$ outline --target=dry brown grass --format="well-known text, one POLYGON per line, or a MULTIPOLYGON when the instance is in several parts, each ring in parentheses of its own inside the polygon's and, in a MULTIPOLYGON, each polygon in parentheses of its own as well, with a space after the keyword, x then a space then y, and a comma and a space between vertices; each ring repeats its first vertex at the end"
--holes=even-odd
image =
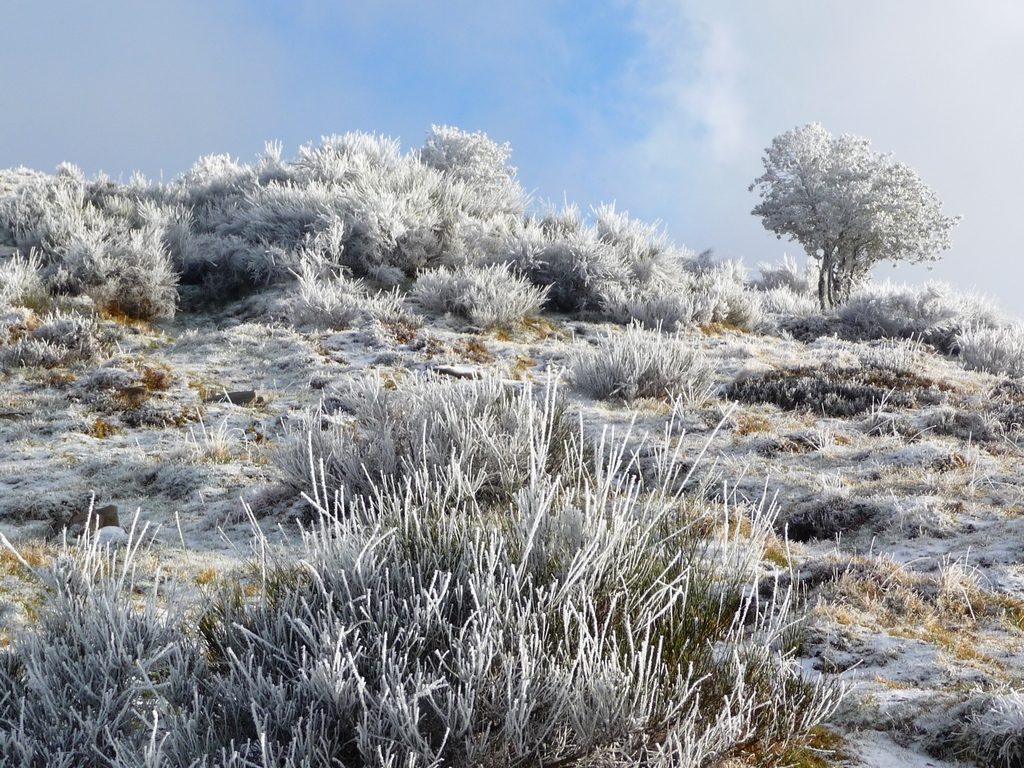
POLYGON ((105 439, 114 435, 119 434, 122 430, 117 426, 107 421, 101 417, 96 417, 92 424, 86 429, 86 434, 99 439, 105 439))
POLYGON ((477 364, 489 364, 495 360, 494 354, 490 351, 482 340, 472 337, 468 337, 460 340, 453 346, 453 352, 457 354, 464 360, 477 364))

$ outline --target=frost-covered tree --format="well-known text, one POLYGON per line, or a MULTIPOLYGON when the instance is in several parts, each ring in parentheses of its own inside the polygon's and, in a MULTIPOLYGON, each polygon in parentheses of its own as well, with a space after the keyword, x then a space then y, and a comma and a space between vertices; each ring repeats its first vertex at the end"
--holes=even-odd
POLYGON ((785 132, 775 138, 763 157, 764 172, 749 188, 760 193, 761 201, 752 211, 769 231, 796 240, 820 266, 818 294, 822 309, 830 309, 848 299, 851 290, 868 276, 871 266, 882 260, 917 262, 936 259, 950 244, 950 231, 960 218, 943 215, 936 193, 910 168, 893 160, 891 156, 873 151, 867 139, 846 134, 834 137, 817 122, 785 132))

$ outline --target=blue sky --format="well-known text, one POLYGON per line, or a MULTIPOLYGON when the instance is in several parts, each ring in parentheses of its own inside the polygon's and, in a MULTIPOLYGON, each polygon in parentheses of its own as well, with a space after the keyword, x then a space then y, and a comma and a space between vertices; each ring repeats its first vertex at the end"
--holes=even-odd
POLYGON ((816 119, 832 131, 862 134, 916 169, 963 222, 954 235, 954 248, 930 273, 923 267, 900 268, 894 276, 915 281, 935 277, 991 294, 1016 315, 1024 316, 1024 266, 1013 230, 1024 204, 1023 102, 1019 85, 1024 74, 1024 4, 1013 0, 864 0, 855 4, 828 0, 638 0, 634 2, 391 2, 216 0, 50 0, 9 0, 4 5, 5 47, 0 83, 6 101, 0 127, 0 167, 24 165, 50 171, 63 160, 117 177, 139 170, 151 177, 177 175, 202 154, 226 152, 251 160, 268 140, 282 140, 286 154, 323 135, 361 129, 400 137, 407 147, 417 146, 431 123, 452 124, 511 143, 522 183, 541 200, 575 200, 585 208, 607 200, 643 218, 662 220, 674 240, 756 264, 799 249, 766 233, 749 213, 755 201, 746 188, 759 171, 761 150, 779 132, 816 119))

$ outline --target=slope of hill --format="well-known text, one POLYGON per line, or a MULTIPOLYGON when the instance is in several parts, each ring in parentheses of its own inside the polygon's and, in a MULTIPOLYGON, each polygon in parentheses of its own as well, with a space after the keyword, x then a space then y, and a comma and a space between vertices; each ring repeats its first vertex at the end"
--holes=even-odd
POLYGON ((1024 577, 1017 546, 1024 531, 1024 334, 983 300, 940 287, 866 286, 835 314, 818 313, 805 272, 788 262, 751 277, 741 266, 694 254, 613 208, 530 215, 504 147, 454 129, 436 128, 416 153, 374 136, 329 137, 286 162, 275 148, 253 165, 209 157, 170 185, 85 179, 69 166, 52 175, 0 171, 0 531, 12 546, 0 551, 0 756, 12 764, 334 765, 803 765, 1015 765, 1023 753, 1024 577), (112 504, 129 536, 91 531, 82 516, 112 504))

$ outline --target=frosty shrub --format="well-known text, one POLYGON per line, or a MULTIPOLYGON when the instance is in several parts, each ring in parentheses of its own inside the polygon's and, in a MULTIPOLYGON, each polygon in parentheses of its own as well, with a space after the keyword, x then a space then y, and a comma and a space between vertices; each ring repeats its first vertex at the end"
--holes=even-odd
POLYGON ((955 348, 966 367, 998 375, 1005 375, 1013 377, 1024 377, 1024 325, 1009 325, 1002 327, 994 327, 975 326, 966 328, 956 336, 955 348))
POLYGON ((701 270, 692 289, 699 324, 718 323, 748 331, 759 331, 765 324, 764 310, 760 294, 747 288, 744 271, 737 262, 725 261, 701 270))
POLYGON ((552 213, 540 218, 532 218, 509 230, 485 259, 493 263, 505 263, 516 273, 523 276, 535 285, 548 288, 547 307, 556 311, 575 312, 600 309, 602 292, 610 286, 628 283, 625 267, 610 244, 602 241, 596 231, 585 224, 576 208, 570 207, 559 213, 552 213))
POLYGON ((732 263, 683 270, 674 280, 645 285, 611 285, 602 292, 602 308, 604 316, 621 324, 636 321, 645 327, 674 331, 686 327, 718 324, 747 331, 758 331, 767 326, 761 294, 745 287, 741 273, 736 272, 732 263))
POLYGON ((474 202, 474 213, 484 217, 504 214, 518 216, 522 214, 526 198, 525 193, 516 180, 516 169, 508 164, 511 153, 510 144, 497 144, 481 132, 469 133, 450 126, 432 126, 419 153, 420 160, 429 167, 439 171, 467 186, 467 194, 474 202))
POLYGON ((97 339, 97 325, 95 319, 77 314, 55 312, 38 319, 16 315, 0 316, 0 363, 9 367, 49 367, 63 366, 91 359, 99 352, 99 343, 97 339))
POLYGON ((5 192, 0 195, 0 225, 13 235, 14 243, 24 251, 35 248, 47 253, 59 250, 73 238, 85 231, 96 218, 96 212, 86 207, 86 182, 80 170, 73 166, 65 164, 60 166, 52 176, 22 168, 3 172, 7 180, 5 192))
POLYGON ((583 348, 575 353, 570 364, 570 382, 576 390, 590 397, 630 402, 639 398, 676 399, 681 398, 690 402, 698 401, 706 397, 712 381, 712 372, 699 350, 680 337, 632 325, 623 332, 610 334, 596 346, 583 348))
POLYGON ((952 351, 958 333, 970 327, 998 328, 1006 321, 991 301, 983 297, 958 293, 944 283, 930 283, 920 287, 885 283, 867 287, 853 294, 845 305, 839 309, 838 316, 851 330, 867 338, 918 338, 945 352, 952 351))
POLYGON ((203 299, 214 303, 241 296, 281 279, 298 265, 294 255, 278 246, 254 244, 234 235, 221 236, 206 234, 194 234, 190 232, 182 240, 177 251, 176 266, 181 272, 181 284, 201 286, 203 299))
POLYGON ((496 379, 466 382, 424 375, 415 377, 392 389, 376 377, 360 379, 325 400, 321 409, 311 415, 278 455, 278 463, 287 484, 312 496, 310 467, 318 467, 329 490, 342 490, 347 498, 372 495, 374 487, 389 479, 399 482, 422 467, 437 481, 479 498, 507 498, 523 481, 531 453, 537 449, 530 436, 539 423, 554 435, 544 444, 553 467, 564 460, 569 423, 562 404, 553 396, 545 399, 542 414, 533 388, 508 385, 496 379))
POLYGON ((298 274, 298 294, 295 300, 293 320, 300 325, 341 329, 369 320, 411 323, 416 319, 404 309, 402 297, 395 291, 381 291, 372 293, 362 282, 311 258, 303 258, 298 274))
POLYGON ((42 574, 52 591, 33 630, 17 636, 9 648, 0 649, 0 764, 65 768, 138 765, 153 737, 158 713, 169 718, 173 709, 187 703, 197 679, 190 674, 201 662, 194 645, 182 635, 174 614, 159 606, 155 594, 146 595, 138 605, 132 594, 137 585, 135 564, 143 539, 137 535, 126 550, 107 550, 87 534, 82 546, 65 546, 49 574, 42 574))
POLYGON ((199 728, 215 747, 254 745, 266 765, 324 765, 339 758, 352 765, 503 766, 601 762, 609 765, 704 766, 727 755, 740 744, 756 742, 767 752, 781 751, 834 710, 838 691, 802 679, 787 642, 789 601, 784 597, 758 607, 744 594, 767 531, 764 512, 752 515, 752 542, 726 536, 711 543, 680 519, 671 497, 627 479, 624 455, 611 444, 597 447, 607 466, 591 483, 576 483, 582 468, 557 476, 544 469, 545 441, 538 441, 521 488, 495 513, 437 483, 426 467, 343 510, 320 506, 320 520, 304 538, 303 567, 275 566, 263 579, 268 591, 253 603, 227 596, 202 624, 217 673, 197 710, 207 719, 199 728))
POLYGON ((88 183, 77 168, 62 165, 54 176, 34 175, 21 177, 21 184, 0 198, 0 224, 13 233, 20 248, 37 248, 37 275, 49 293, 90 294, 109 311, 141 319, 171 318, 175 311, 177 279, 165 243, 159 208, 145 198, 148 187, 138 178, 121 188, 103 179, 88 183))
POLYGON ((49 293, 44 284, 40 272, 41 263, 38 255, 34 252, 27 257, 16 256, 0 264, 0 308, 7 306, 20 306, 38 310, 46 308, 50 302, 49 293))
POLYGON ((985 701, 971 717, 965 728, 965 740, 969 743, 977 757, 979 764, 996 768, 1019 766, 1024 760, 1024 695, 1018 692, 1008 692, 985 697, 985 701))
POLYGON ((768 289, 760 293, 762 309, 769 315, 783 316, 785 318, 803 318, 819 314, 818 302, 814 297, 795 292, 789 288, 780 286, 768 289))
POLYGON ((754 286, 763 291, 770 291, 781 288, 786 289, 797 295, 804 296, 814 300, 817 307, 817 296, 818 268, 813 260, 810 260, 802 271, 794 258, 786 254, 779 264, 760 264, 758 268, 761 276, 754 282, 754 286))
MULTIPOLYGON (((628 765, 703 768, 753 745, 770 763, 834 713, 843 689, 805 676, 793 653, 797 620, 788 591, 777 586, 771 599, 759 600, 756 587, 775 512, 768 505, 695 509, 672 492, 686 467, 675 449, 658 448, 650 482, 633 471, 634 455, 623 440, 602 439, 585 451, 583 433, 567 435, 553 428, 559 408, 556 391, 548 389, 538 403, 525 391, 517 410, 526 457, 511 489, 498 500, 458 492, 458 454, 445 470, 423 461, 350 500, 334 495, 324 475, 311 485, 315 519, 304 531, 297 561, 283 561, 259 533, 254 542, 255 592, 226 584, 186 625, 179 615, 159 610, 155 590, 140 590, 134 567, 138 545, 107 553, 90 544, 65 552, 51 579, 55 595, 40 624, 0 651, 0 760, 12 765, 85 766, 191 765, 198 766, 421 766, 628 765)), ((474 434, 489 434, 486 410, 468 416, 459 400, 461 427, 479 417, 485 422, 474 434)), ((471 383, 466 391, 496 394, 491 383, 471 383)))
POLYGON ((97 283, 89 292, 101 307, 112 313, 145 320, 166 319, 174 316, 177 298, 177 276, 172 267, 170 257, 163 243, 161 233, 154 228, 147 228, 131 231, 125 239, 108 244, 90 282, 97 283))
POLYGON ((807 411, 833 417, 847 417, 884 407, 890 409, 934 405, 944 402, 945 394, 935 383, 912 372, 866 368, 804 367, 752 375, 733 382, 725 390, 725 397, 744 403, 762 403, 773 404, 785 410, 807 411))
POLYGON ((496 264, 483 267, 464 266, 453 270, 442 268, 421 273, 412 289, 411 298, 428 312, 456 314, 479 328, 511 328, 520 324, 525 318, 540 313, 548 290, 534 286, 524 278, 512 273, 506 264, 496 264))
POLYGON ((620 286, 611 286, 602 293, 602 313, 608 319, 625 325, 634 322, 648 329, 661 329, 671 332, 701 324, 702 319, 706 325, 710 314, 707 305, 691 292, 689 287, 678 290, 648 290, 624 288, 620 286))

